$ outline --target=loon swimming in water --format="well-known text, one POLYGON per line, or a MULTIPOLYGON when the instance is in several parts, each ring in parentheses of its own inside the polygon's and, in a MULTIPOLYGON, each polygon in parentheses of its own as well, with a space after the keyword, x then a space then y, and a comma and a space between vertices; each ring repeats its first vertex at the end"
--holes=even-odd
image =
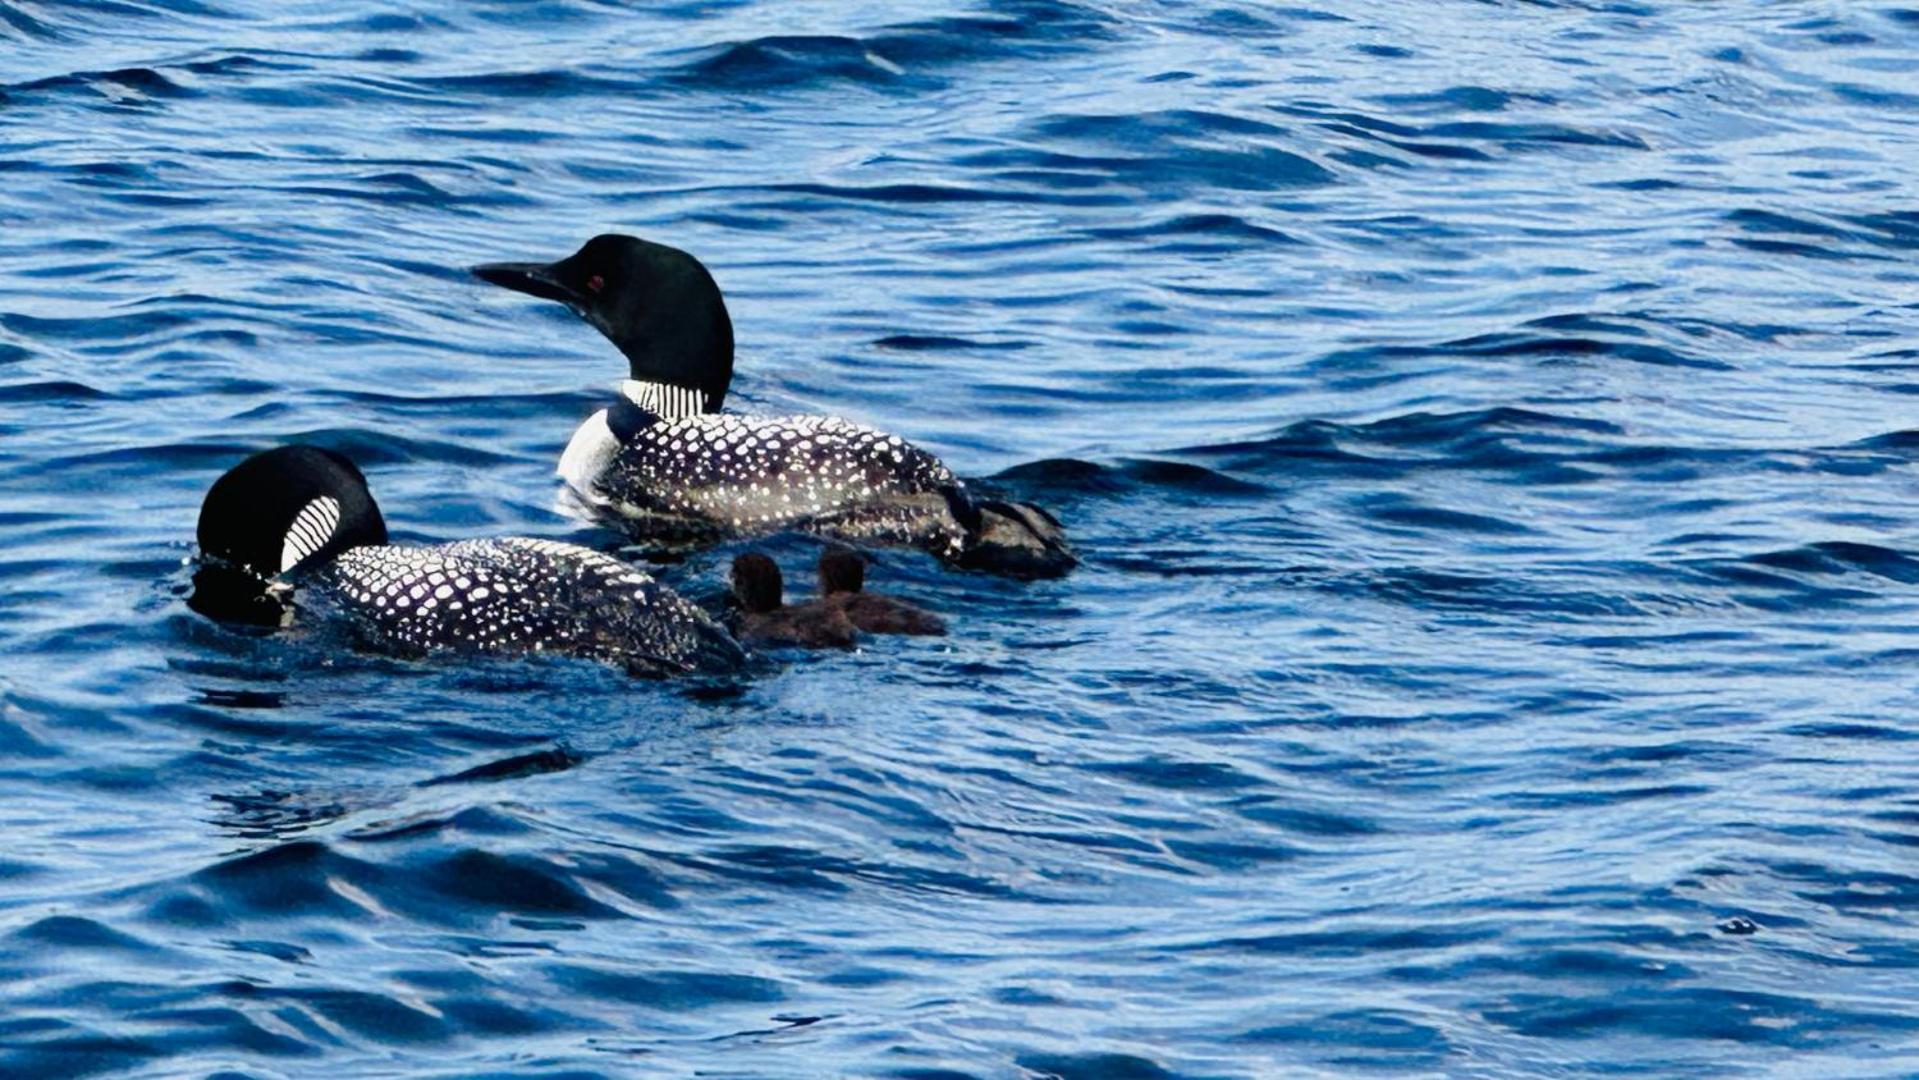
POLYGON ((685 251, 627 236, 595 236, 573 255, 552 264, 496 263, 473 268, 482 280, 568 305, 613 342, 628 359, 630 373, 617 404, 594 414, 577 430, 562 457, 558 472, 589 505, 641 539, 697 541, 791 528, 857 542, 902 544, 921 548, 952 564, 1027 578, 1061 576, 1077 563, 1058 520, 1034 506, 974 498, 941 460, 893 435, 828 415, 754 417, 720 413, 732 377, 734 338, 722 293, 705 266, 685 251))
POLYGON ((554 652, 617 664, 636 674, 656 675, 732 669, 745 660, 743 650, 717 622, 673 590, 614 558, 588 548, 544 539, 508 537, 417 546, 388 544, 386 525, 359 469, 340 453, 296 444, 255 454, 218 478, 203 502, 196 532, 203 559, 190 605, 214 618, 278 626, 291 615, 290 600, 296 590, 303 607, 339 610, 371 646, 410 657, 445 649, 495 653, 554 652))
POLYGON ((843 607, 821 600, 785 605, 783 598, 783 578, 775 561, 760 553, 743 553, 734 559, 731 575, 733 591, 739 610, 733 626, 741 639, 758 644, 818 648, 853 648, 857 638, 857 628, 843 607))
POLYGON ((862 632, 874 634, 924 635, 944 635, 948 631, 943 619, 900 598, 864 591, 865 561, 857 552, 841 549, 830 549, 823 553, 818 563, 820 593, 823 601, 844 611, 854 626, 862 632))

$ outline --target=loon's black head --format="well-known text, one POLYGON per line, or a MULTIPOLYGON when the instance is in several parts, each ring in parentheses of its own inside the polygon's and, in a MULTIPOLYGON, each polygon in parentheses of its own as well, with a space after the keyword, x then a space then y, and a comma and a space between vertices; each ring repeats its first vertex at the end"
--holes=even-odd
POLYGON ((494 263, 473 267, 475 275, 488 282, 566 304, 604 334, 627 357, 632 379, 700 390, 705 395, 707 411, 718 411, 731 381, 734 345, 731 323, 719 288, 703 264, 685 251, 625 235, 605 234, 592 238, 575 254, 553 263, 494 263))
POLYGON ((750 613, 763 614, 778 610, 782 606, 783 580, 777 564, 770 557, 757 553, 746 553, 736 557, 732 566, 732 584, 734 594, 744 610, 750 613))
POLYGON ((217 479, 202 504, 196 536, 204 560, 189 604, 212 617, 252 622, 277 621, 279 604, 268 601, 268 587, 273 578, 323 564, 351 547, 386 543, 386 526, 358 468, 343 455, 315 447, 294 444, 254 454, 217 479))

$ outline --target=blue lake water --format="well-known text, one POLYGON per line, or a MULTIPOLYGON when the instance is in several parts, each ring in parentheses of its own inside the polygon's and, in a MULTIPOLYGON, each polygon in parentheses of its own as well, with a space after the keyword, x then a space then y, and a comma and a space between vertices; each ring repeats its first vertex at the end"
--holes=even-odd
MULTIPOLYGON (((1353 1072, 1472 1076, 1915 1075, 1919 1052, 1919 8, 1894 4, 1379 0, 1291 7, 1133 2, 689 3, 637 11, 591 0, 424 5, 203 0, 0 0, 0 1073, 10 1076, 498 1076, 1243 1077, 1353 1072), (408 663, 355 654, 319 631, 260 639, 198 619, 183 604, 195 512, 212 478, 246 452, 300 438, 353 454, 402 539, 532 534, 619 548, 619 539, 555 511, 554 460, 625 366, 565 310, 472 281, 474 262, 557 257, 611 229, 695 251, 727 290, 740 342, 735 408, 838 413, 906 435, 969 475, 1056 510, 1087 557, 1073 577, 1025 586, 888 554, 873 581, 947 614, 955 634, 779 660, 738 684, 642 683, 584 662, 408 663)), ((716 598, 733 546, 659 568, 689 595, 716 598)), ((816 548, 789 537, 767 545, 795 573, 816 548)))

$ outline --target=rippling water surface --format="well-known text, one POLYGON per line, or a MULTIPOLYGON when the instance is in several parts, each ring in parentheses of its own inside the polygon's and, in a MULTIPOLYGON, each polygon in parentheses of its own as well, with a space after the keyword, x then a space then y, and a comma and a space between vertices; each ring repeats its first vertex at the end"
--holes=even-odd
MULTIPOLYGON (((423 6, 247 0, 0 0, 0 1008, 0 1072, 10 1075, 1232 1077, 1384 1070, 1453 1075, 1903 1075, 1919 1070, 1919 198, 1919 9, 1886 4, 1383 0, 1290 7, 1170 3, 688 3, 638 12, 587 0, 423 6), (911 436, 967 474, 1056 509, 1088 557, 1070 579, 1022 587, 890 554, 875 579, 948 614, 955 635, 782 660, 737 685, 641 684, 585 663, 412 664, 356 655, 322 636, 247 637, 195 618, 181 601, 199 497, 244 452, 302 438, 355 455, 405 539, 522 533, 619 544, 554 510, 553 461, 624 364, 569 313, 469 279, 473 262, 554 257, 611 228, 686 246, 715 268, 740 332, 740 408, 834 411, 911 436)), ((686 592, 715 597, 730 548, 662 568, 686 592)), ((812 550, 790 538, 772 547, 794 569, 812 550)))

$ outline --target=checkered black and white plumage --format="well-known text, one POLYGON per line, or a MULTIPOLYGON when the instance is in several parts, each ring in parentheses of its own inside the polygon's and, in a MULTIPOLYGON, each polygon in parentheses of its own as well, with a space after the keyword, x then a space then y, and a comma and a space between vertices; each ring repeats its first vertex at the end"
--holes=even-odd
POLYGON ((738 646, 713 618, 643 572, 587 547, 547 540, 513 537, 420 546, 382 545, 351 548, 314 573, 301 595, 320 589, 326 601, 343 609, 376 644, 413 655, 443 649, 497 652, 548 652, 618 663, 640 673, 661 674, 732 666, 742 657, 738 646))
POLYGON ((835 417, 812 415, 764 417, 684 411, 661 414, 665 400, 647 384, 628 381, 623 387, 628 417, 598 413, 579 429, 562 460, 560 473, 589 503, 618 517, 628 530, 642 535, 756 534, 795 528, 858 542, 905 544, 948 558, 958 558, 968 535, 952 511, 952 497, 961 483, 939 459, 893 435, 835 417))

